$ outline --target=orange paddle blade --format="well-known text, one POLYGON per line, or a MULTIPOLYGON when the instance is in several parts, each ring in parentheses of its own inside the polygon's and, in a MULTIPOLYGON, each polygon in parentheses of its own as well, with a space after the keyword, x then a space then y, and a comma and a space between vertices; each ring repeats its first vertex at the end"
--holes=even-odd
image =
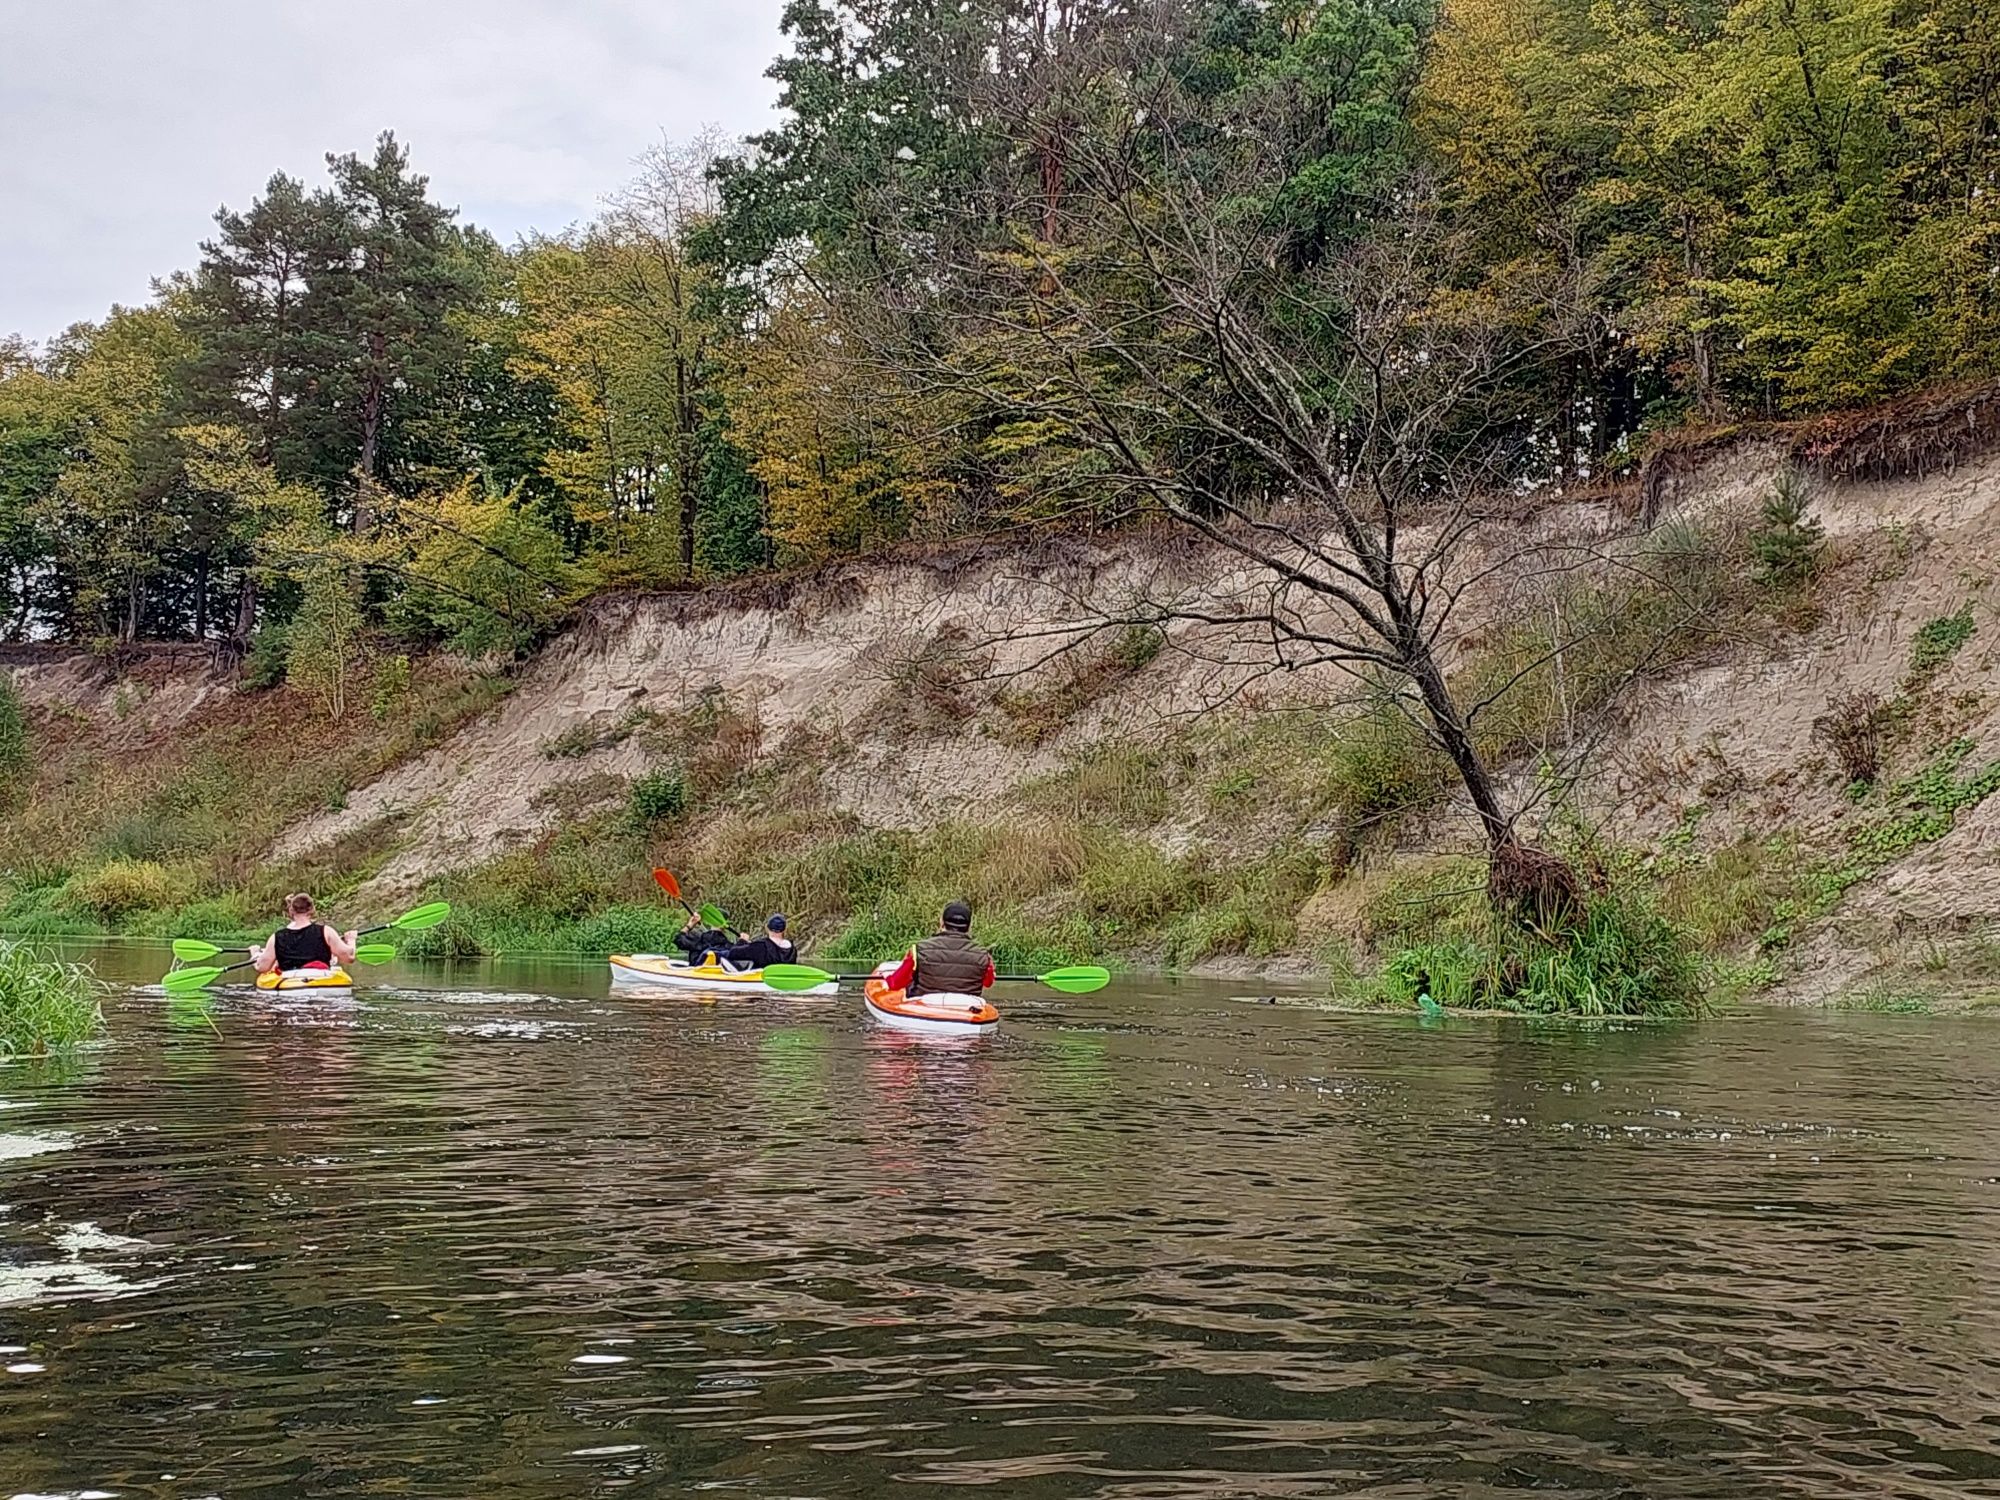
POLYGON ((678 901, 683 899, 681 886, 674 874, 663 868, 655 868, 652 872, 654 880, 670 899, 678 901))

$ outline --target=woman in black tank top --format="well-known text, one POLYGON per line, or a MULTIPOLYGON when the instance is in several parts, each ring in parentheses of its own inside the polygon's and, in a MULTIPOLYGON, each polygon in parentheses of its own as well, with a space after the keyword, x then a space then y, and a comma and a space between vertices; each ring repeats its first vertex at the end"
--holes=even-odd
POLYGON ((267 943, 249 951, 259 972, 287 972, 312 967, 330 968, 353 962, 357 935, 353 932, 342 934, 317 920, 314 902, 308 894, 294 894, 285 899, 284 908, 290 920, 287 926, 276 931, 267 943))

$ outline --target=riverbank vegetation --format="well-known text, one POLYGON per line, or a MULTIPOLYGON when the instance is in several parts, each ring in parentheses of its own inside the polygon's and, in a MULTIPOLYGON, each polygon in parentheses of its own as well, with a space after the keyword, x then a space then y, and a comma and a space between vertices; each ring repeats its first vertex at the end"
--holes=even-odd
POLYGON ((0 939, 0 1060, 61 1050, 92 1039, 102 1031, 101 986, 90 972, 78 966, 40 958, 22 943, 0 939))

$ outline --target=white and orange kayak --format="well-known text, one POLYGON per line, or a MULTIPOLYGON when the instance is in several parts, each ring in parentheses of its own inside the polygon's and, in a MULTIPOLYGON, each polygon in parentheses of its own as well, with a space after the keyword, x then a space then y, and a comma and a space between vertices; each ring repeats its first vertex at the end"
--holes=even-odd
POLYGON ((740 992, 765 995, 822 996, 837 994, 838 985, 829 983, 802 991, 780 991, 764 983, 761 970, 734 970, 714 960, 692 965, 681 957, 655 954, 612 955, 609 960, 614 982, 648 985, 662 984, 716 992, 740 992))
POLYGON ((870 977, 864 984, 864 999, 869 1016, 880 1023, 903 1030, 955 1034, 979 1034, 993 1029, 1001 1019, 998 1010, 982 997, 952 994, 911 998, 904 989, 890 989, 880 977, 870 977))
POLYGON ((353 989, 353 981, 344 969, 333 967, 259 973, 256 978, 257 987, 263 991, 348 990, 353 989))

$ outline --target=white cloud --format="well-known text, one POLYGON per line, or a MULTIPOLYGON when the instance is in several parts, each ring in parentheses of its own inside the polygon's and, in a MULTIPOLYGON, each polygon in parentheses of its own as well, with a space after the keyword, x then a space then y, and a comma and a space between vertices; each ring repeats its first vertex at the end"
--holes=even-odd
POLYGON ((781 48, 776 0, 347 0, 337 6, 293 0, 0 0, 0 117, 6 120, 0 160, 0 331, 44 337, 73 321, 146 298, 150 277, 192 266, 219 205, 246 206, 276 170, 319 183, 326 152, 367 151, 381 129, 395 129, 440 199, 504 239, 585 219, 629 176, 633 159, 664 136, 683 140, 710 123, 737 134, 766 126, 775 89, 761 74, 781 48))

